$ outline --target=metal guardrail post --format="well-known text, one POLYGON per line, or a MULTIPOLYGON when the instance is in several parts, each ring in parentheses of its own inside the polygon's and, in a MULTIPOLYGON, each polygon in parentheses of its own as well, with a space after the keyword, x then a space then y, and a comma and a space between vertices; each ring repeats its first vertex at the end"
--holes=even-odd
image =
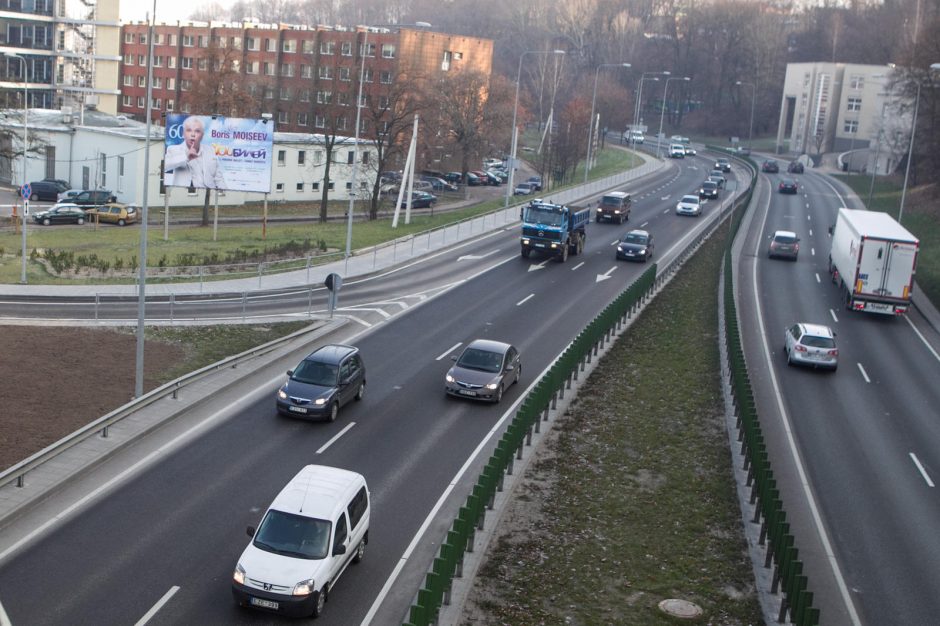
POLYGON ((95 296, 94 319, 96 323, 99 319, 99 313, 100 295, 96 291, 95 296))
POLYGON ((244 322, 246 319, 247 297, 247 292, 243 292, 242 295, 242 316, 244 322))

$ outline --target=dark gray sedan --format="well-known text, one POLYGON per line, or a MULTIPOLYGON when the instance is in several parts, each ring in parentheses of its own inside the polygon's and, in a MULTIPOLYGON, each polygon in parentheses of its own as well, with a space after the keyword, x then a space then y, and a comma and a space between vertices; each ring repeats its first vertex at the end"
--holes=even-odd
POLYGON ((632 260, 645 262, 653 256, 654 247, 653 238, 646 230, 632 230, 625 234, 618 244, 616 254, 617 260, 632 260))
POLYGON ((445 375, 445 392, 451 395, 497 403, 501 401, 504 392, 509 386, 518 382, 521 376, 521 358, 518 350, 510 344, 491 340, 477 339, 470 343, 458 357, 453 357, 456 362, 445 375))
POLYGON ((36 223, 44 225, 61 224, 84 224, 87 218, 86 213, 82 208, 72 204, 68 204, 60 203, 47 210, 33 213, 33 218, 36 223))

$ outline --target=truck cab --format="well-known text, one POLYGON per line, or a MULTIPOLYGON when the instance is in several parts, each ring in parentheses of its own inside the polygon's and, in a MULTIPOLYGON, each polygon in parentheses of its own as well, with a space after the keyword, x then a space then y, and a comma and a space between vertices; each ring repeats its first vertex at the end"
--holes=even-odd
POLYGON ((524 206, 522 213, 523 228, 521 240, 521 258, 528 258, 534 249, 553 256, 561 262, 565 262, 569 254, 576 255, 582 253, 586 234, 585 228, 590 219, 591 212, 589 208, 578 208, 561 205, 538 199, 524 206))

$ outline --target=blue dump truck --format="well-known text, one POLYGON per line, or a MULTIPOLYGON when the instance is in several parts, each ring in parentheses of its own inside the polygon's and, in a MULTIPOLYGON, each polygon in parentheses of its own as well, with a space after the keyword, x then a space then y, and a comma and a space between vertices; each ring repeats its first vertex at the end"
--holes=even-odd
POLYGON ((551 203, 543 200, 534 200, 523 207, 522 216, 521 258, 528 258, 533 249, 554 256, 561 262, 565 262, 569 254, 577 255, 582 253, 586 235, 585 229, 591 218, 591 209, 571 207, 551 203))

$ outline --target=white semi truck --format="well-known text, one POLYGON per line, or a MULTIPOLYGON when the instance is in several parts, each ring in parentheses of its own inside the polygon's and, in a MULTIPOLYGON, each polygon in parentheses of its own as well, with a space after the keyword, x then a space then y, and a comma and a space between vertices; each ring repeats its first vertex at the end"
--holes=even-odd
POLYGON ((911 302, 919 244, 919 240, 889 215, 878 212, 840 208, 832 232, 829 267, 833 282, 840 288, 846 309, 896 315, 906 313, 911 302))

